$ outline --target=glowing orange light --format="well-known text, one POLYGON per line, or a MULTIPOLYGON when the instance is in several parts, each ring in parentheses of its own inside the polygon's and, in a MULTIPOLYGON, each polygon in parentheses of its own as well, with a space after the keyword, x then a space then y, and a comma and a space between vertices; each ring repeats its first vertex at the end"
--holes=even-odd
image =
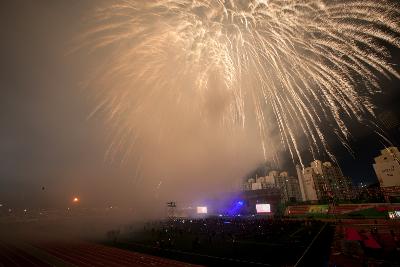
POLYGON ((75 197, 74 197, 73 201, 74 203, 78 203, 79 202, 79 198, 75 197))

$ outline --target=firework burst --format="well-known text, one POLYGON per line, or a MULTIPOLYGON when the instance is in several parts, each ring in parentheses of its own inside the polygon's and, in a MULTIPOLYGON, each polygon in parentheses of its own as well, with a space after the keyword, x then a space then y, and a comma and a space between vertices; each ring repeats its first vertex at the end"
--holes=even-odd
POLYGON ((134 142, 141 134, 138 123, 145 115, 150 124, 158 124, 164 133, 170 131, 164 117, 189 113, 198 115, 199 121, 206 123, 216 118, 219 124, 229 130, 236 124, 245 128, 249 121, 256 122, 265 156, 274 144, 269 135, 278 128, 282 144, 287 148, 293 159, 301 160, 301 143, 305 141, 314 157, 320 153, 319 147, 323 147, 323 152, 329 154, 327 138, 320 126, 328 123, 345 146, 351 135, 345 121, 350 119, 362 122, 374 111, 369 97, 379 91, 378 75, 399 77, 398 73, 389 62, 390 54, 385 44, 400 47, 399 8, 389 1, 355 0, 344 1, 300 0, 122 0, 96 11, 95 26, 82 37, 94 51, 105 50, 109 56, 96 78, 103 89, 98 91, 99 104, 96 110, 107 111, 109 121, 115 125, 115 140, 111 148, 117 150, 134 142), (165 104, 174 111, 165 112, 165 104), (214 106, 213 101, 222 104, 214 106))

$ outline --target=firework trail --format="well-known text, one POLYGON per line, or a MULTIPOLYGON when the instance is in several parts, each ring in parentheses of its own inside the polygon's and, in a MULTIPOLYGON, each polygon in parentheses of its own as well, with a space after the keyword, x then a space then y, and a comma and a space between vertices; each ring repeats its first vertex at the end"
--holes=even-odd
POLYGON ((132 145, 142 133, 137 123, 145 116, 150 123, 159 125, 165 135, 170 131, 167 117, 188 113, 197 114, 201 123, 207 123, 216 117, 220 125, 230 130, 234 125, 244 127, 251 121, 257 123, 265 155, 276 145, 269 136, 275 129, 279 130, 282 144, 287 148, 293 159, 301 160, 301 144, 308 147, 314 157, 322 152, 330 155, 326 135, 320 126, 328 124, 343 144, 347 145, 350 135, 346 122, 350 119, 362 122, 372 114, 374 107, 370 100, 371 96, 379 91, 378 75, 399 78, 399 74, 390 63, 390 53, 385 45, 400 47, 400 34, 399 8, 390 1, 356 0, 342 1, 302 0, 120 0, 97 11, 93 28, 82 37, 93 51, 107 50, 108 60, 98 71, 96 78, 103 89, 98 91, 99 105, 95 111, 107 111, 109 121, 116 126, 113 151, 132 145), (167 112, 162 108, 167 105, 174 110, 167 112), (213 105, 212 101, 223 102, 223 106, 213 105))

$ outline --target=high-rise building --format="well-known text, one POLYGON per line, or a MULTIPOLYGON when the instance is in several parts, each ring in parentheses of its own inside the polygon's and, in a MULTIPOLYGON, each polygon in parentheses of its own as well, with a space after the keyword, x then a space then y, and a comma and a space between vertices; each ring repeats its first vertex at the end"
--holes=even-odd
POLYGON ((382 190, 387 201, 391 197, 396 197, 400 196, 400 153, 397 147, 388 147, 388 148, 381 150, 381 155, 375 158, 375 162, 373 165, 374 169, 379 181, 382 190))
POLYGON ((250 178, 244 183, 243 188, 245 191, 256 190, 270 190, 273 192, 280 191, 281 199, 282 202, 289 202, 302 201, 301 191, 299 183, 297 177, 291 176, 286 172, 270 171, 268 175, 263 177, 250 178))
POLYGON ((304 169, 301 169, 300 166, 296 166, 300 187, 302 194, 302 200, 305 201, 316 201, 318 200, 316 184, 318 174, 316 173, 312 167, 308 167, 304 169))
POLYGON ((324 163, 324 174, 325 178, 329 180, 330 190, 330 191, 336 199, 341 200, 349 200, 354 198, 353 191, 353 187, 352 182, 350 177, 344 176, 339 166, 333 164, 329 162, 325 162, 327 163, 324 163))
POLYGON ((281 198, 283 202, 291 202, 302 201, 301 191, 300 188, 299 183, 297 178, 293 176, 288 176, 290 175, 286 172, 281 172, 275 179, 275 186, 281 189, 281 198))
POLYGON ((352 198, 352 186, 350 178, 344 176, 340 168, 330 162, 323 162, 316 160, 311 162, 310 166, 303 169, 299 166, 296 167, 303 199, 305 201, 315 201, 319 200, 326 201, 333 199, 340 200, 348 200, 352 198))

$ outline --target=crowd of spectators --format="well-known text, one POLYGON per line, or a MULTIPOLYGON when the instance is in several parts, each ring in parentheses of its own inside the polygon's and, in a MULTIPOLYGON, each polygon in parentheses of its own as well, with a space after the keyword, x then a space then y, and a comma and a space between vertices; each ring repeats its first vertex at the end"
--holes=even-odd
POLYGON ((196 219, 178 219, 165 221, 149 222, 144 226, 144 230, 156 237, 160 245, 168 240, 170 246, 173 245, 173 239, 187 235, 194 236, 193 243, 194 249, 200 245, 200 243, 209 244, 220 241, 225 242, 230 242, 234 243, 241 240, 250 240, 256 242, 269 242, 276 243, 284 241, 289 241, 293 242, 302 241, 297 238, 307 239, 315 234, 316 230, 321 226, 321 222, 312 220, 283 220, 267 218, 243 218, 236 217, 232 218, 218 218, 196 219))
POLYGON ((166 250, 183 251, 221 257, 239 258, 243 260, 248 260, 265 261, 269 262, 286 260, 292 263, 299 258, 324 224, 316 220, 298 220, 276 219, 268 217, 253 217, 219 217, 196 219, 174 219, 148 222, 141 231, 136 231, 131 237, 130 241, 152 246, 159 249, 166 250), (292 252, 287 255, 288 248, 292 252))

